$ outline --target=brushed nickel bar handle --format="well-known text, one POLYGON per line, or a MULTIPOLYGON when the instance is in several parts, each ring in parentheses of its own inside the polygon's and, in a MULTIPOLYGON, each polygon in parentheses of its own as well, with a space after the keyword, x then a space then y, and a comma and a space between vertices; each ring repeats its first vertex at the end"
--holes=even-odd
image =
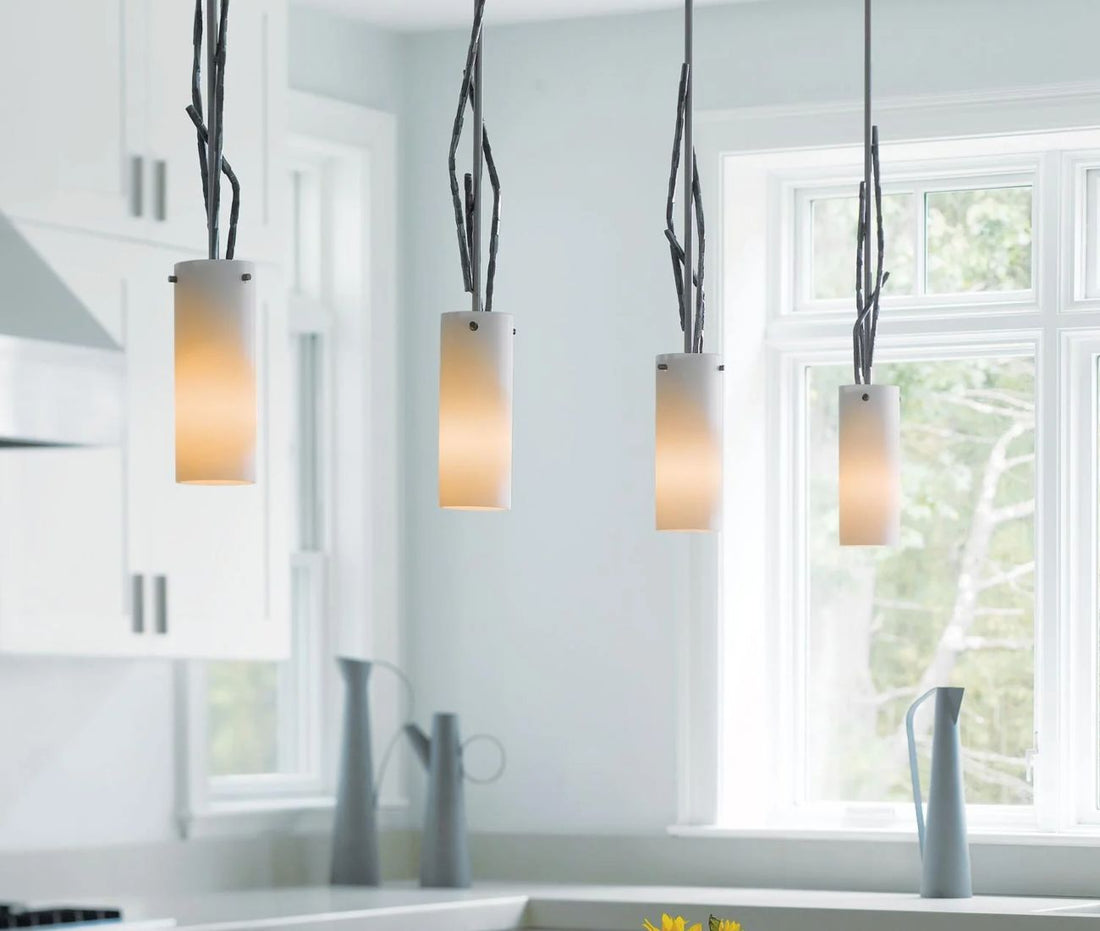
POLYGON ((168 634, 168 604, 167 577, 163 575, 157 575, 154 581, 155 588, 154 593, 156 616, 156 633, 162 635, 168 634))
POLYGON ((144 609, 145 605, 144 576, 136 573, 132 578, 131 601, 132 627, 133 633, 140 635, 145 633, 145 624, 144 609))
POLYGON ((159 222, 164 222, 167 218, 167 160, 159 159, 154 164, 154 217, 159 222))
POLYGON ((144 209, 144 158, 140 155, 133 155, 131 161, 130 196, 131 216, 137 218, 143 217, 144 209))

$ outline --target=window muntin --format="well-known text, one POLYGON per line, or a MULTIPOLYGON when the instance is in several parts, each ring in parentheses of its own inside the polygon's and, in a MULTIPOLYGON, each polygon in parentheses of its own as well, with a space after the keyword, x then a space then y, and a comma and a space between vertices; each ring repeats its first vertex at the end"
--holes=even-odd
MULTIPOLYGON (((904 179, 905 169, 899 165, 900 179, 883 190, 883 219, 886 232, 885 270, 891 274, 883 292, 883 305, 924 309, 949 304, 1020 304, 1035 300, 1035 271, 1038 259, 1033 243, 1037 211, 1035 171, 904 179)), ((794 312, 839 312, 851 310, 854 300, 858 199, 853 193, 858 181, 794 188, 794 312)))
MULTIPOLYGON (((802 707, 804 744, 794 752, 803 762, 800 792, 803 802, 905 803, 911 797, 905 760, 904 719, 907 706, 936 683, 966 686, 962 725, 967 799, 973 805, 1031 805, 1029 762, 1034 730, 1035 416, 1035 360, 1027 356, 980 355, 970 358, 883 363, 876 367, 877 380, 902 387, 904 537, 899 548, 842 548, 837 545, 836 476, 837 388, 852 379, 848 364, 818 364, 801 368, 806 458, 798 469, 806 482, 804 651, 806 678, 802 707)), ((927 752, 927 721, 917 718, 922 751, 927 752)))

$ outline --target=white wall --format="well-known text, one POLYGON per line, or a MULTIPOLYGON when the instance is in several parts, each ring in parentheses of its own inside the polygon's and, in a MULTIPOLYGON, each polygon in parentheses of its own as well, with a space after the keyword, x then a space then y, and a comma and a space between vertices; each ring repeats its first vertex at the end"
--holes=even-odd
POLYGON ((396 113, 400 94, 400 62, 403 40, 400 36, 361 22, 354 22, 321 10, 291 4, 288 24, 289 44, 289 83, 294 89, 334 98, 365 107, 396 113))
MULTIPOLYGON (((653 357, 678 346, 674 293, 662 227, 681 44, 680 14, 668 13, 488 29, 486 40, 486 117, 504 186, 504 214, 497 307, 517 314, 514 510, 505 515, 445 513, 436 508, 436 363, 439 312, 465 308, 446 178, 446 151, 466 38, 461 31, 412 37, 404 61, 404 342, 406 379, 407 599, 416 679, 428 706, 461 711, 468 730, 491 730, 507 743, 511 765, 504 783, 468 792, 472 824, 483 832, 656 833, 675 820, 675 645, 686 540, 654 533, 652 514, 653 357)), ((1100 33, 1100 6, 1090 0, 883 0, 876 5, 878 92, 888 97, 1098 79, 1100 71, 1092 37, 1100 33)), ((861 92, 861 4, 851 0, 775 0, 697 11, 697 103, 700 109, 858 99, 861 92)))

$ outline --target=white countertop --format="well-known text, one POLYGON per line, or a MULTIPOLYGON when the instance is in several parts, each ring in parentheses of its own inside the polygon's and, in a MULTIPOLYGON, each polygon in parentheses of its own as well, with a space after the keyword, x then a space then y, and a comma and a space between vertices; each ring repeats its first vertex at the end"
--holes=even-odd
MULTIPOLYGON (((658 922, 662 910, 705 923, 709 913, 741 921, 748 931, 834 931, 944 929, 998 929, 1028 931, 1090 921, 1066 911, 1097 905, 1097 900, 979 896, 968 900, 925 900, 914 894, 641 886, 570 886, 486 883, 467 890, 424 890, 408 884, 375 889, 311 887, 206 894, 123 902, 127 931, 150 919, 173 919, 178 927, 206 931, 256 931, 268 928, 299 931, 338 931, 333 926, 347 921, 358 931, 401 931, 414 928, 435 931, 509 931, 529 928, 559 931, 640 931, 644 916, 658 922)), ((1100 930, 1100 906, 1094 917, 1100 930)))

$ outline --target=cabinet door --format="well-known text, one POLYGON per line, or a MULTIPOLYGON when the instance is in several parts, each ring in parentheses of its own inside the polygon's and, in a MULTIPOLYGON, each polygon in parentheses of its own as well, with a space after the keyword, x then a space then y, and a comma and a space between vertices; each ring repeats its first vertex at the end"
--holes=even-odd
MULTIPOLYGON (((127 484, 129 465, 126 448, 0 449, 0 651, 64 655, 135 655, 143 652, 144 638, 136 631, 132 600, 135 547, 142 545, 132 532, 127 484)), ((124 328, 127 299, 125 262, 116 243, 74 233, 23 228, 28 239, 108 330, 120 337, 124 328)))
MULTIPOLYGON (((274 196, 281 178, 273 164, 279 153, 272 148, 282 141, 285 122, 285 4, 271 0, 233 0, 229 11, 225 92, 224 154, 239 179, 242 188, 237 258, 278 260, 281 243, 277 236, 280 204, 274 196)), ((207 238, 196 132, 184 110, 190 101, 194 4, 188 0, 149 0, 148 19, 150 62, 148 81, 150 101, 148 129, 154 188, 154 220, 148 233, 152 240, 206 253, 207 238)), ((223 256, 228 232, 231 190, 223 176, 220 221, 223 256)), ((204 48, 202 82, 204 117, 209 117, 204 48)))
POLYGON ((4 3, 4 25, 0 32, 0 76, 5 91, 0 97, 0 125, 5 127, 4 169, 0 176, 0 208, 13 217, 39 219, 76 228, 131 234, 141 223, 143 161, 143 43, 137 40, 142 27, 138 0, 36 0, 26 3, 4 3))
POLYGON ((184 486, 176 484, 174 464, 172 291, 166 280, 172 258, 168 250, 155 250, 161 257, 144 299, 140 346, 135 339, 134 351, 141 354, 141 378, 132 386, 138 392, 133 430, 140 432, 142 475, 135 477, 147 495, 152 537, 150 563, 153 567, 152 625, 158 632, 158 650, 166 656, 253 659, 284 658, 289 654, 289 544, 286 526, 289 509, 289 457, 286 428, 288 372, 285 305, 274 271, 261 265, 257 270, 258 367, 260 416, 257 457, 257 484, 243 487, 184 486))

